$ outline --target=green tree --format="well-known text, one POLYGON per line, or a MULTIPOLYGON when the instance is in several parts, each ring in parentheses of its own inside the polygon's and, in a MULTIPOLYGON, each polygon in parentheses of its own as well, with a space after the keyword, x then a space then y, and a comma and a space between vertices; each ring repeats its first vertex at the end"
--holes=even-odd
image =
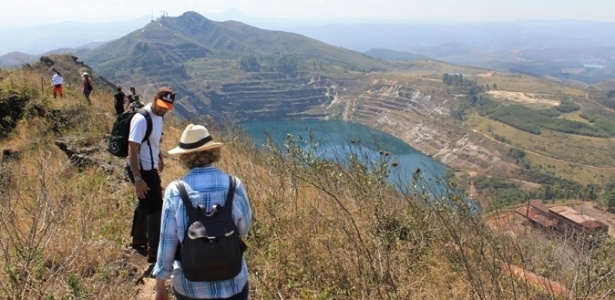
POLYGON ((295 56, 285 55, 281 57, 277 60, 276 68, 277 66, 277 71, 289 74, 289 75, 294 76, 297 74, 298 68, 298 60, 295 56))
POLYGON ((260 65, 257 58, 256 57, 252 55, 247 55, 249 56, 243 56, 240 60, 240 67, 243 71, 250 72, 256 72, 260 71, 260 65))

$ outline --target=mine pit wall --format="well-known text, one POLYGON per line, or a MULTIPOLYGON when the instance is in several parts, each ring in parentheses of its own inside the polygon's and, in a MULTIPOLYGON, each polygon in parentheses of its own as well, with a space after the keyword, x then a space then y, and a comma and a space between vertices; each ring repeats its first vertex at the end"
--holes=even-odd
POLYGON ((395 81, 389 81, 385 83, 374 81, 366 91, 356 95, 346 95, 340 96, 340 103, 344 104, 342 119, 360 123, 376 128, 399 138, 416 149, 454 168, 468 172, 488 173, 493 172, 505 172, 516 167, 505 163, 500 158, 501 153, 494 153, 474 141, 479 137, 467 131, 454 121, 450 114, 447 103, 455 100, 422 92, 420 88, 410 87, 395 81))
POLYGON ((474 142, 476 137, 454 122, 446 105, 448 101, 455 101, 454 97, 433 96, 422 91, 420 87, 413 87, 401 82, 390 80, 373 80, 367 76, 363 78, 339 78, 311 77, 275 79, 269 80, 247 80, 242 82, 209 84, 216 87, 203 92, 205 99, 178 108, 178 113, 183 116, 197 116, 206 114, 216 119, 233 120, 237 122, 267 120, 326 119, 339 119, 363 124, 383 131, 397 137, 418 150, 452 167, 469 172, 474 171, 482 173, 511 168, 499 159, 500 153, 494 153, 474 142))

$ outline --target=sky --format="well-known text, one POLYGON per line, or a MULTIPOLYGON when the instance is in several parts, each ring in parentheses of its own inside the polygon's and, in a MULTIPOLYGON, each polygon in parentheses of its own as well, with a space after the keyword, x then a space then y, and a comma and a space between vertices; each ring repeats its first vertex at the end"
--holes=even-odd
POLYGON ((615 22, 615 0, 0 0, 0 28, 21 27, 72 21, 88 23, 103 23, 113 21, 136 19, 145 16, 159 17, 164 12, 170 17, 178 16, 187 11, 194 11, 206 16, 231 10, 238 10, 247 16, 277 19, 292 19, 303 20, 324 19, 345 22, 368 20, 403 22, 434 20, 467 21, 485 21, 538 19, 543 20, 568 19, 615 22))

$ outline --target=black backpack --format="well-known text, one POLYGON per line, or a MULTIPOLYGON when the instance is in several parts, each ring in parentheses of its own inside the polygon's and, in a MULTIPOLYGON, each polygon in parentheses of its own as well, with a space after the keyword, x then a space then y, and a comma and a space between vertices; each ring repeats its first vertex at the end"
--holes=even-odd
POLYGON ((229 176, 230 186, 224 206, 214 206, 209 214, 200 206, 194 208, 182 182, 175 182, 178 188, 188 215, 188 224, 183 240, 176 253, 176 260, 180 261, 184 275, 188 280, 200 282, 205 281, 215 281, 232 279, 240 273, 242 268, 243 253, 247 247, 240 238, 238 229, 232 217, 232 204, 236 184, 233 176, 229 176))
POLYGON ((128 141, 130 130, 130 124, 133 116, 137 113, 143 114, 147 122, 147 126, 146 133, 142 142, 148 140, 152 130, 152 122, 151 117, 145 109, 134 109, 132 110, 128 110, 117 116, 113 125, 108 145, 108 152, 119 157, 128 157, 128 141))

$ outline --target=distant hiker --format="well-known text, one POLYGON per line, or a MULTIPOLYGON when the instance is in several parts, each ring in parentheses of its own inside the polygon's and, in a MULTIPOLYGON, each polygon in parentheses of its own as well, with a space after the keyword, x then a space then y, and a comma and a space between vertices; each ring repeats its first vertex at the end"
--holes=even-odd
POLYGON ((205 126, 189 124, 182 134, 178 146, 167 153, 173 155, 178 154, 180 163, 189 170, 188 174, 167 186, 163 203, 159 252, 152 274, 156 279, 156 299, 167 300, 167 292, 165 288, 165 281, 170 278, 175 299, 248 299, 249 290, 247 265, 241 251, 239 255, 239 267, 229 274, 224 253, 206 253, 213 248, 231 239, 224 239, 227 231, 219 232, 219 223, 192 223, 191 229, 196 224, 201 224, 202 230, 186 232, 189 222, 187 206, 198 207, 197 211, 206 216, 212 215, 231 207, 226 216, 234 226, 230 227, 232 233, 238 235, 237 239, 246 236, 251 226, 252 216, 249 200, 243 185, 237 177, 230 176, 213 165, 220 160, 222 143, 215 142, 205 126), (201 247, 204 255, 190 255, 188 261, 197 261, 202 258, 199 265, 183 265, 185 260, 183 256, 187 254, 186 246, 201 247), (214 278, 216 280, 188 280, 189 274, 214 278), (198 240, 202 238, 209 240, 209 242, 186 245, 186 239, 198 240), (181 258, 173 268, 178 243, 181 243, 181 258), (182 185, 189 195, 189 199, 183 200, 178 184, 182 185), (219 278, 225 272, 223 279, 219 278))
POLYGON ((82 91, 88 104, 92 104, 91 102, 90 95, 93 89, 93 86, 92 81, 88 73, 85 71, 82 75, 82 91))
POLYGON ((136 92, 135 87, 130 87, 129 91, 130 91, 128 95, 127 94, 128 105, 127 109, 135 109, 143 107, 145 105, 144 103, 140 101, 140 97, 136 92))
POLYGON ((134 185, 135 191, 138 197, 138 203, 134 212, 131 236, 132 236, 131 246, 138 250, 147 248, 147 262, 155 263, 158 246, 160 227, 160 214, 162 207, 162 191, 160 175, 164 168, 164 162, 160 150, 160 144, 163 128, 163 116, 169 111, 173 109, 173 103, 175 99, 175 94, 171 89, 165 87, 158 90, 152 102, 142 108, 149 114, 151 121, 151 131, 148 139, 143 141, 148 129, 148 122, 143 114, 135 114, 132 118, 130 125, 128 149, 128 156, 126 170, 131 181, 134 185))
POLYGON ((62 97, 63 97, 63 81, 64 79, 62 74, 57 70, 56 70, 51 80, 52 82, 53 96, 55 99, 58 94, 62 97))
POLYGON ((114 96, 115 100, 114 104, 116 112, 116 115, 119 115, 125 111, 126 103, 126 96, 122 90, 122 87, 118 85, 116 88, 116 92, 114 96))

